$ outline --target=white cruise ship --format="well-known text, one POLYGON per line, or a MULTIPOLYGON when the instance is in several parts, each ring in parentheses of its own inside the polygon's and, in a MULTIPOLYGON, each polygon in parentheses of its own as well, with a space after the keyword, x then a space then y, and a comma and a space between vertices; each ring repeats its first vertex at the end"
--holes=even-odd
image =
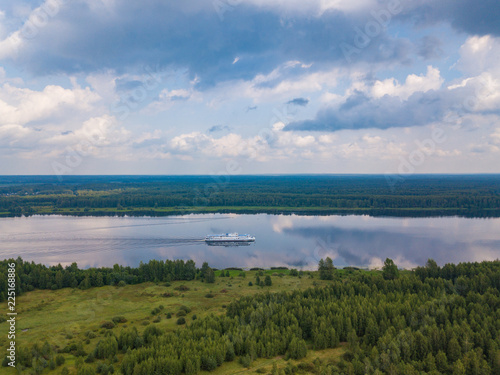
POLYGON ((224 234, 208 235, 205 238, 205 242, 209 243, 218 242, 254 242, 256 238, 248 234, 244 234, 240 235, 237 233, 228 233, 224 234))

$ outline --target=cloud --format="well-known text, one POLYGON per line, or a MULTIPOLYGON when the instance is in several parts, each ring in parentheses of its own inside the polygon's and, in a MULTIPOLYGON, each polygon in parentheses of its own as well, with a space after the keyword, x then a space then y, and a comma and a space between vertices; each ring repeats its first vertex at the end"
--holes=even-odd
POLYGON ((407 17, 412 20, 419 26, 423 26, 444 21, 447 22, 458 31, 467 33, 471 35, 484 35, 491 34, 500 36, 500 24, 498 21, 500 18, 500 3, 496 0, 484 0, 480 2, 472 0, 443 0, 439 1, 429 0, 424 0, 416 2, 409 0, 405 0, 401 2, 403 10, 402 15, 407 17))
POLYGON ((229 126, 223 125, 214 125, 208 129, 208 133, 226 132, 232 131, 231 130, 231 128, 229 126))
POLYGON ((287 102, 287 104, 301 106, 307 106, 308 102, 309 104, 309 99, 303 98, 296 98, 287 102))
MULTIPOLYGON (((247 81, 260 73, 267 74, 284 62, 296 60, 316 63, 318 68, 345 63, 344 55, 339 46, 342 41, 351 41, 355 36, 354 27, 363 27, 370 16, 368 9, 360 13, 351 13, 343 6, 334 6, 325 2, 315 2, 323 11, 303 14, 293 11, 293 5, 284 5, 279 7, 259 5, 251 2, 243 2, 233 8, 222 22, 210 2, 192 0, 188 6, 181 2, 150 1, 147 6, 132 2, 107 2, 106 10, 93 6, 94 2, 76 0, 62 4, 59 11, 48 17, 48 22, 37 29, 33 38, 21 38, 19 30, 15 30, 0 43, 0 58, 10 58, 18 65, 38 75, 57 73, 73 74, 78 72, 93 73, 108 69, 116 70, 119 74, 142 65, 153 63, 188 70, 190 78, 199 77, 198 88, 210 87, 221 81, 242 79, 247 81), (292 13, 287 13, 288 8, 292 9, 292 13)), ((377 45, 371 43, 357 59, 370 62, 397 61, 409 52, 406 41, 392 38, 384 30, 377 37, 377 45), (380 43, 384 43, 384 52, 377 47, 380 43)))
POLYGON ((48 85, 41 91, 37 91, 25 88, 21 88, 13 86, 7 83, 0 87, 0 124, 16 123, 19 124, 26 124, 30 122, 42 120, 58 115, 64 110, 81 111, 88 111, 101 98, 89 88, 83 88, 76 86, 72 89, 66 89, 60 86, 54 85, 48 85))
POLYGON ((442 50, 443 45, 442 41, 438 38, 434 36, 429 36, 429 35, 420 39, 417 43, 418 54, 425 59, 431 59, 438 58, 442 57, 444 53, 443 48, 442 50))
POLYGON ((380 98, 386 95, 393 96, 397 96, 406 101, 413 93, 420 92, 426 92, 430 90, 438 90, 444 81, 438 69, 428 65, 426 76, 412 74, 408 75, 404 84, 399 84, 394 78, 381 81, 375 81, 371 91, 372 96, 376 98, 380 98))

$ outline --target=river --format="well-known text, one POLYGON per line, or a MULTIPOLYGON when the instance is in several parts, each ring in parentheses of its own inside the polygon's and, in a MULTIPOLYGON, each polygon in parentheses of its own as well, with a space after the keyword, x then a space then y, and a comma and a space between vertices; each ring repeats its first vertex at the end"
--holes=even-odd
POLYGON ((427 218, 392 218, 361 216, 328 216, 201 214, 169 217, 97 217, 37 216, 0 219, 0 259, 21 257, 26 260, 49 265, 78 263, 79 267, 94 267, 111 266, 116 263, 136 267, 141 261, 146 262, 152 259, 193 259, 199 267, 206 260, 214 268, 237 267, 261 267, 282 266, 306 269, 315 269, 319 260, 329 255, 337 267, 352 266, 373 268, 381 266, 386 257, 393 259, 398 266, 407 269, 424 264, 428 258, 433 258, 439 264, 500 259, 500 219, 475 219, 455 217, 427 218), (229 247, 221 246, 209 246, 202 240, 206 234, 227 232, 249 233, 256 237, 256 242, 246 246, 229 247))

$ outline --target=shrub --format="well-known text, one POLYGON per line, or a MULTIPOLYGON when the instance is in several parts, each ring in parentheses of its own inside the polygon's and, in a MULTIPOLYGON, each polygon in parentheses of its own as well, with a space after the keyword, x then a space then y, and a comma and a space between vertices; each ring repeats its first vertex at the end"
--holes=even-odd
POLYGON ((248 286, 253 286, 253 283, 250 281, 248 284, 248 286))
POLYGON ((191 312, 191 308, 188 307, 184 305, 183 305, 179 307, 179 310, 183 310, 187 313, 190 313, 191 312))
POLYGON ((65 363, 65 357, 60 354, 58 354, 55 359, 57 367, 58 366, 59 366, 65 363))
POLYGON ((244 367, 249 368, 251 365, 252 361, 250 356, 248 355, 240 357, 239 361, 244 367))
POLYGON ((207 298, 214 298, 214 294, 210 293, 208 293, 204 296, 207 298))
POLYGON ((153 319, 153 323, 159 323, 161 321, 161 317, 160 316, 156 316, 154 320, 153 319))
POLYGON ((185 311, 183 310, 179 310, 176 314, 177 317, 182 317, 187 315, 185 311))
POLYGON ((127 322, 127 319, 125 317, 121 316, 116 316, 112 318, 112 321, 115 323, 123 323, 127 322))
POLYGON ((265 285, 268 286, 272 286, 272 280, 270 276, 268 274, 265 278, 265 285))
POLYGON ((172 315, 169 311, 166 315, 167 320, 168 319, 171 319, 172 317, 172 315))
POLYGON ((186 321, 184 317, 181 317, 177 319, 176 324, 178 325, 182 325, 186 323, 186 321))
POLYGON ((123 287, 127 285, 127 284, 124 280, 120 280, 117 285, 117 287, 123 287))
POLYGON ((159 313, 160 313, 161 310, 157 307, 158 308, 154 308, 151 312, 151 315, 155 315, 159 313))
POLYGON ((197 315, 195 314, 193 314, 192 319, 193 321, 197 319, 197 315))
POLYGON ((115 327, 115 324, 111 321, 106 321, 101 324, 101 328, 111 329, 115 327))
POLYGON ((180 286, 174 288, 175 290, 182 291, 188 291, 190 290, 189 287, 188 287, 184 285, 180 285, 180 286))

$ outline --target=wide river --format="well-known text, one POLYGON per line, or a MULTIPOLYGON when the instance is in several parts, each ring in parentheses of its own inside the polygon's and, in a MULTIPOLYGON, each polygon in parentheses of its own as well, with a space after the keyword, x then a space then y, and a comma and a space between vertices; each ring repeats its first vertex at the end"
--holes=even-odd
POLYGON ((203 261, 208 261, 212 267, 260 267, 283 266, 307 269, 316 269, 319 259, 331 256, 336 266, 380 267, 386 257, 392 258, 399 267, 408 268, 424 264, 428 258, 434 258, 439 264, 500 259, 500 219, 473 219, 453 217, 435 218, 386 218, 363 216, 325 216, 204 214, 156 218, 148 217, 92 217, 38 216, 0 219, 0 259, 21 257, 25 260, 51 265, 59 263, 66 265, 76 261, 80 267, 123 265, 137 266, 141 261, 146 262, 151 259, 193 259, 199 267, 203 261), (256 242, 248 246, 227 247, 223 246, 209 246, 202 240, 206 234, 227 232, 249 233, 256 237, 256 242))

